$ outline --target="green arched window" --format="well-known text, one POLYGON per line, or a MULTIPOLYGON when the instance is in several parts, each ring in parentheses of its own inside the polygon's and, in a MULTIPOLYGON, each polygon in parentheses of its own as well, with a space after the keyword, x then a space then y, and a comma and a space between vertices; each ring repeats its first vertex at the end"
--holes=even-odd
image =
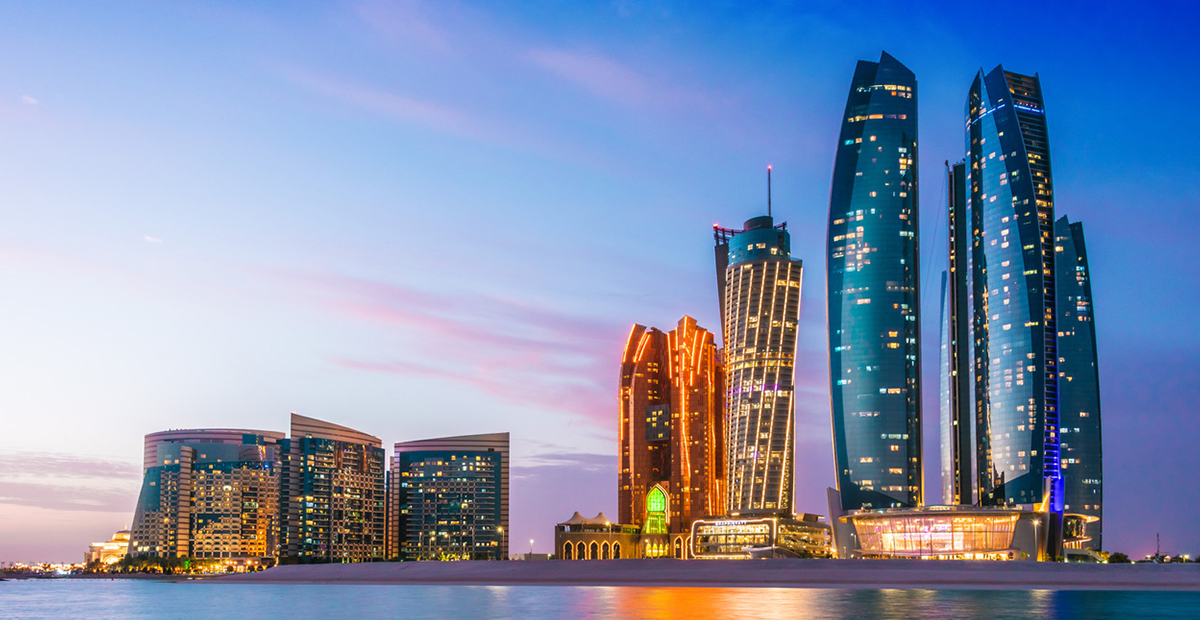
POLYGON ((646 495, 646 511, 643 529, 644 534, 667 534, 667 514, 669 502, 667 494, 660 486, 656 485, 646 495))

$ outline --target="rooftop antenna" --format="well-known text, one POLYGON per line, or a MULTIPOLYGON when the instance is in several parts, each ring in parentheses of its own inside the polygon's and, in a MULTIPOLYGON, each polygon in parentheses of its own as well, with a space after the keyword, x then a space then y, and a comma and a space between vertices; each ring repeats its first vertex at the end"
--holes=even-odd
POLYGON ((772 215, 771 210, 771 172, 772 166, 768 165, 767 169, 768 175, 768 214, 769 218, 772 215))

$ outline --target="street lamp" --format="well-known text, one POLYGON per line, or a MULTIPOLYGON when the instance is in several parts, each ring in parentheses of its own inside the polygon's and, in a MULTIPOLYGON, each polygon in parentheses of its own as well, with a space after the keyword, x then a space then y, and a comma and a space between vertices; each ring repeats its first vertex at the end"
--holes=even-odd
POLYGON ((501 536, 501 548, 500 550, 501 554, 500 559, 504 560, 508 559, 508 550, 506 540, 506 535, 504 527, 500 526, 497 529, 501 536))
POLYGON ((530 539, 530 559, 532 559, 534 540, 535 539, 530 539))

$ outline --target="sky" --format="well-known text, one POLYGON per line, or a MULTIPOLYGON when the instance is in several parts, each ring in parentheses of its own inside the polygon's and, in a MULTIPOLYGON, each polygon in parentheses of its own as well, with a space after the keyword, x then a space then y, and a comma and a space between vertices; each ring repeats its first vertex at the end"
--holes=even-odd
POLYGON ((855 63, 887 51, 915 72, 918 82, 927 500, 938 500, 937 314, 946 240, 944 161, 962 159, 964 102, 974 73, 997 66, 1041 76, 1047 109, 1058 214, 1084 223, 1094 287, 1105 445, 1105 547, 1137 557, 1151 553, 1158 533, 1164 552, 1200 554, 1195 478, 1200 434, 1200 263, 1196 259, 1200 117, 1186 110, 1200 95, 1190 3, 968 3, 455 2, 0 3, 0 561, 79 561, 88 544, 129 525, 140 484, 143 435, 168 428, 235 427, 286 431, 291 411, 360 429, 391 443, 438 436, 506 431, 512 433, 512 549, 550 551, 554 524, 578 512, 616 514, 617 384, 621 348, 632 322, 670 329, 684 314, 718 327, 711 225, 737 226, 766 209, 765 167, 773 164, 773 205, 805 267, 797 379, 797 510, 825 514, 825 489, 833 484, 823 263, 830 183, 839 125, 855 63))

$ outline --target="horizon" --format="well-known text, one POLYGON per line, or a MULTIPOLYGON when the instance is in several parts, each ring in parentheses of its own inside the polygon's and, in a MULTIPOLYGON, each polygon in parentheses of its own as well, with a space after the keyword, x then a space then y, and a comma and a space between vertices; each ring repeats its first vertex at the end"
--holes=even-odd
POLYGON ((856 62, 890 54, 914 72, 918 82, 923 423, 926 504, 938 504, 938 283, 946 262, 944 162, 963 157, 963 105, 974 73, 996 67, 1040 76, 1045 94, 1057 211, 1086 228, 1096 310, 1105 443, 1105 547, 1138 558, 1153 553, 1158 533, 1165 553, 1200 555, 1200 535, 1186 524, 1200 508, 1188 474, 1199 467, 1200 329, 1188 311, 1200 301, 1200 274, 1188 251, 1200 228, 1190 211, 1200 196, 1198 165, 1187 155, 1200 121, 1171 106, 1200 90, 1183 76, 1198 49, 1183 20, 1167 8, 1021 6, 1042 16, 1023 36, 1040 36, 1044 45, 1020 45, 990 11, 945 3, 914 12, 879 4, 801 9, 782 4, 740 11, 685 3, 493 6, 452 3, 368 1, 280 8, 264 5, 0 6, 0 111, 0 183, 7 226, 0 233, 0 283, 8 327, 1 331, 0 562, 71 561, 133 520, 145 434, 171 429, 228 427, 284 431, 291 411, 378 436, 385 446, 425 438, 500 432, 511 433, 511 549, 549 552, 554 525, 577 512, 616 514, 617 392, 621 348, 632 323, 669 329, 685 314, 719 334, 711 225, 733 226, 767 211, 766 167, 772 166, 772 207, 805 267, 796 371, 796 511, 826 515, 825 488, 835 486, 830 423, 824 270, 826 218, 840 118, 856 62))

